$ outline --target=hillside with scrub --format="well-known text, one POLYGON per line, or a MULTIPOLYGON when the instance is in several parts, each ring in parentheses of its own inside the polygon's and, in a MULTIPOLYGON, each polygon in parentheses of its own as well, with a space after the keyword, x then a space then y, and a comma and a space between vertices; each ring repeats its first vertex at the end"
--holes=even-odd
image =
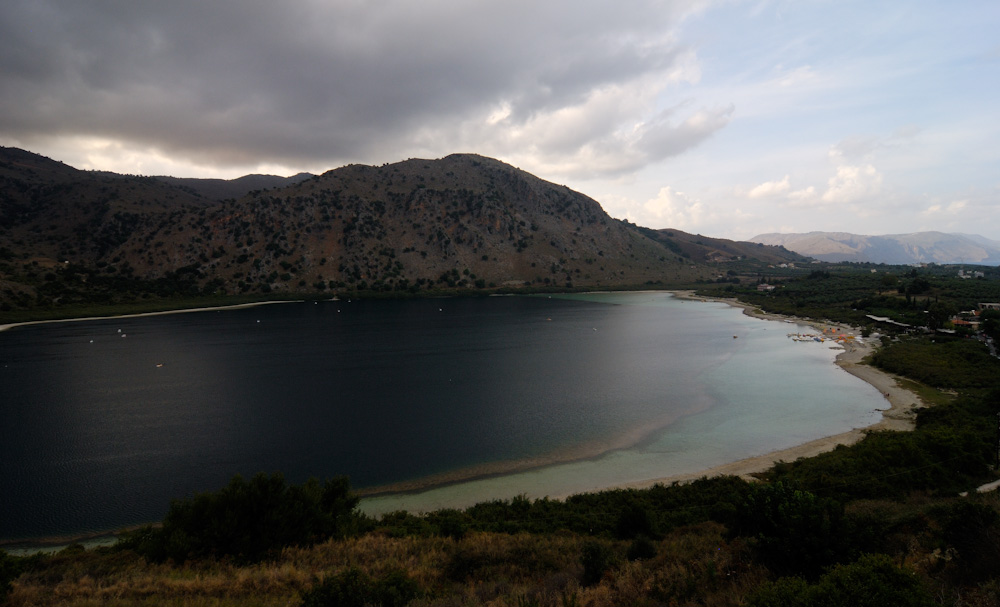
POLYGON ((281 297, 388 296, 438 295, 457 292, 483 294, 520 290, 649 288, 714 280, 720 264, 792 262, 805 259, 784 249, 644 228, 610 217, 594 199, 494 159, 472 154, 455 154, 436 160, 413 159, 383 166, 349 165, 318 174, 289 177, 249 176, 229 181, 147 177, 83 171, 23 150, 0 147, 0 320, 49 318, 96 313, 98 307, 139 311, 281 297))

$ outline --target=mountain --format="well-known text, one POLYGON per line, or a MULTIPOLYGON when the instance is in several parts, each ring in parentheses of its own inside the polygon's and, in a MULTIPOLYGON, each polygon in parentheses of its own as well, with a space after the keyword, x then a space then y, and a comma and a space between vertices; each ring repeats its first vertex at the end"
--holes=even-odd
POLYGON ((22 150, 0 147, 0 308, 8 310, 75 303, 114 303, 164 296, 284 292, 395 291, 417 292, 450 288, 567 287, 604 288, 687 283, 718 278, 720 262, 734 275, 734 260, 795 261, 802 258, 782 248, 722 240, 670 230, 653 230, 610 218, 596 201, 567 187, 546 181, 500 161, 471 154, 456 154, 437 160, 414 159, 380 166, 350 165, 318 175, 283 177, 253 175, 233 180, 207 180, 146 177, 80 170, 22 150))
POLYGON ((695 268, 628 224, 610 218, 596 201, 568 188, 547 182, 499 161, 470 154, 455 154, 439 160, 415 159, 381 167, 350 165, 278 190, 252 192, 241 199, 224 201, 203 212, 190 211, 165 223, 137 233, 119 249, 138 276, 153 278, 172 268, 193 268, 228 292, 341 289, 408 290, 444 287, 551 285, 621 286, 663 280, 697 279, 711 274, 706 268, 695 268))
POLYGON ((650 236, 663 243, 670 249, 685 257, 701 262, 711 263, 730 262, 750 259, 769 264, 794 263, 805 263, 811 261, 808 257, 789 250, 780 245, 775 246, 752 242, 735 241, 709 237, 698 234, 690 234, 674 229, 646 230, 650 236))
POLYGON ((166 176, 158 176, 154 178, 168 184, 176 186, 198 196, 218 201, 230 198, 239 198, 254 190, 261 190, 283 188, 300 182, 315 176, 309 173, 300 173, 290 177, 267 175, 252 174, 229 180, 197 178, 182 178, 166 176))
POLYGON ((1000 249, 1000 241, 990 239, 979 235, 967 234, 955 234, 961 236, 962 236, 971 240, 979 244, 987 247, 996 249, 1000 249))
POLYGON ((929 263, 948 264, 960 263, 990 265, 1000 265, 1000 243, 980 236, 937 232, 925 232, 895 235, 869 236, 835 232, 811 232, 803 234, 763 234, 753 237, 749 241, 770 245, 783 246, 800 254, 824 261, 835 262, 843 261, 897 264, 929 263))
POLYGON ((82 171, 51 159, 15 148, 0 148, 0 248, 25 250, 33 257, 94 263, 114 250, 154 216, 161 222, 186 211, 199 211, 228 198, 242 197, 251 191, 283 187, 313 177, 306 173, 290 177, 267 175, 249 175, 233 180, 135 176, 99 171, 82 171))
POLYGON ((148 218, 204 208, 210 202, 183 190, 148 177, 128 176, 79 170, 54 160, 14 148, 0 148, 0 250, 14 251, 31 259, 68 260, 91 264, 114 251, 148 218))

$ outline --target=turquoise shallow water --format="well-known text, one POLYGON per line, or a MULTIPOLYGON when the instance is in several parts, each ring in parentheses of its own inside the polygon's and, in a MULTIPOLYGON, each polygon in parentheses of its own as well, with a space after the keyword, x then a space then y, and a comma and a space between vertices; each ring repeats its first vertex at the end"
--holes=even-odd
POLYGON ((885 401, 875 389, 835 367, 828 344, 791 342, 785 335, 802 327, 751 318, 724 304, 676 300, 667 293, 647 292, 536 297, 305 303, 237 310, 32 326, 0 333, 0 494, 5 497, 0 540, 83 535, 161 519, 172 498, 223 486, 233 474, 281 471, 292 482, 347 473, 358 488, 507 473, 421 492, 367 498, 362 503, 367 512, 465 506, 485 499, 554 496, 696 471, 873 423, 885 401))
POLYGON ((647 296, 638 292, 573 296, 578 299, 623 305, 658 306, 673 310, 684 308, 685 319, 696 317, 719 329, 701 337, 705 340, 731 340, 736 348, 718 355, 717 364, 695 378, 705 389, 704 409, 680 418, 639 443, 588 459, 411 493, 373 497, 363 500, 362 509, 374 515, 399 509, 426 511, 449 507, 464 507, 480 501, 522 495, 532 498, 555 497, 703 471, 711 467, 803 444, 809 441, 877 423, 888 405, 878 390, 833 364, 839 351, 828 343, 791 341, 787 333, 814 332, 808 326, 748 317, 739 309, 717 302, 698 302, 647 296))

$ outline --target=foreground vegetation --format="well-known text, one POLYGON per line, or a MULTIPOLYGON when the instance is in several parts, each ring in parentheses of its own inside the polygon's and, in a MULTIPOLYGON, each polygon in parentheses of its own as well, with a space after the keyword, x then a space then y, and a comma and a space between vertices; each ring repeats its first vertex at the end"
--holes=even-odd
POLYGON ((870 362, 919 383, 929 407, 919 410, 913 432, 872 432, 862 442, 815 457, 776 465, 754 482, 728 476, 646 489, 601 491, 560 500, 517 498, 421 515, 398 511, 375 519, 361 514, 345 477, 290 486, 280 475, 235 478, 223 489, 174 501, 161 526, 145 528, 125 536, 116 546, 89 550, 74 546, 56 554, 17 558, 0 553, 0 591, 11 605, 436 605, 715 605, 788 606, 941 605, 959 607, 1000 606, 1000 496, 973 490, 997 477, 997 424, 1000 413, 1000 362, 979 342, 956 334, 889 337, 870 362))

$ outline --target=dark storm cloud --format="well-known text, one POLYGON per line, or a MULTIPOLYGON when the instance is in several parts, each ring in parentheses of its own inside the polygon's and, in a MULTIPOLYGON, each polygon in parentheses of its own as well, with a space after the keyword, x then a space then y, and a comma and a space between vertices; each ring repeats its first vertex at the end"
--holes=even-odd
MULTIPOLYGON (((438 146, 475 145, 476 130, 460 127, 482 122, 501 104, 508 109, 503 128, 522 128, 545 115, 585 103, 597 90, 663 74, 675 64, 679 50, 669 31, 690 7, 685 2, 632 2, 625 11, 609 2, 508 2, 504 3, 377 1, 306 2, 184 1, 156 2, 9 0, 0 6, 0 134, 24 140, 41 137, 100 137, 212 164, 286 163, 394 158, 431 140, 438 146)), ((593 140, 608 136, 620 123, 606 124, 593 140)))

